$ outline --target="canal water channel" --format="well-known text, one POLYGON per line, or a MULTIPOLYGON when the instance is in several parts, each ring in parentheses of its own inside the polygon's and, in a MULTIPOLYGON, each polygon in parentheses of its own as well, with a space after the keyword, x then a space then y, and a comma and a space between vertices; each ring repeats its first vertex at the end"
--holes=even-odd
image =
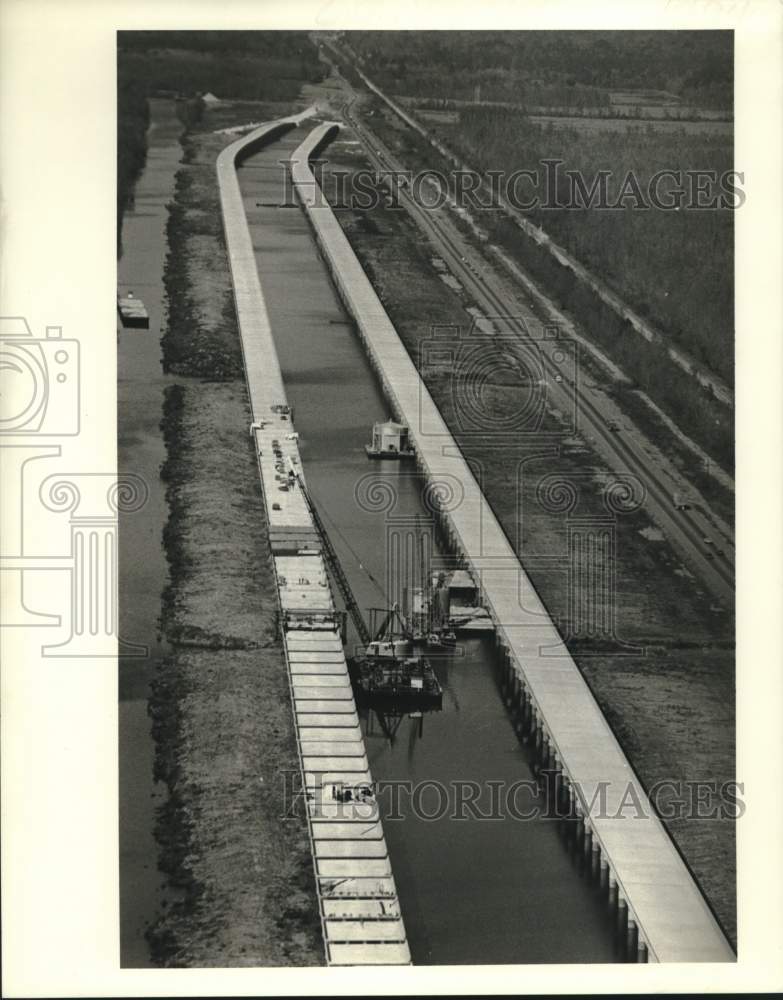
MULTIPOLYGON (((612 930, 597 894, 569 854, 553 819, 518 817, 533 801, 533 793, 510 794, 520 780, 531 780, 531 757, 516 735, 500 691, 498 669, 491 640, 465 640, 453 655, 435 658, 444 693, 442 712, 390 720, 365 711, 362 721, 371 771, 380 785, 386 835, 414 964, 602 962, 617 961, 612 930), (478 788, 478 818, 463 807, 469 783, 478 788)), ((421 498, 421 487, 412 470, 394 462, 369 463, 364 450, 374 422, 390 418, 389 410, 360 342, 336 294, 303 212, 290 203, 281 165, 305 137, 307 125, 288 134, 246 160, 238 172, 260 274, 310 490, 361 608, 382 606, 400 581, 386 578, 389 538, 428 534, 432 519, 421 498)), ((446 556, 434 541, 434 560, 446 556)))
POLYGON ((133 514, 119 514, 120 634, 125 641, 147 649, 146 654, 119 659, 119 793, 121 965, 127 968, 152 966, 144 933, 164 902, 163 879, 157 868, 157 845, 154 838, 155 812, 165 793, 153 780, 154 746, 147 709, 150 681, 168 648, 157 632, 162 592, 168 581, 168 569, 160 538, 168 515, 160 468, 166 456, 160 425, 166 377, 162 374, 160 341, 164 314, 163 270, 166 253, 167 206, 173 195, 175 176, 182 153, 179 138, 182 128, 173 101, 151 99, 147 162, 135 188, 135 202, 125 213, 122 234, 123 253, 118 263, 118 290, 124 295, 130 290, 146 304, 150 317, 149 329, 118 329, 118 471, 143 477, 149 494, 143 509, 133 514))

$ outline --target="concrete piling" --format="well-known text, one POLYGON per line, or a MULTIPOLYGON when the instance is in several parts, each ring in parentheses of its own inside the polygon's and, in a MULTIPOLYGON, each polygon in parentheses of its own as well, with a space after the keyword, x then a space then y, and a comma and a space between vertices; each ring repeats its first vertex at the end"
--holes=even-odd
POLYGON ((570 811, 570 799, 569 790, 570 786, 567 776, 561 772, 558 784, 558 810, 560 814, 564 819, 568 818, 570 811))
POLYGON ((583 842, 583 854, 585 859, 588 860, 592 858, 593 837, 592 830, 586 827, 583 842))
POLYGON ((628 930, 628 909, 627 902, 623 899, 618 899, 617 910, 616 924, 618 939, 623 949, 626 945, 628 930))
POLYGON ((599 881, 599 889, 602 896, 608 896, 609 890, 609 866, 607 861, 603 859, 600 860, 599 881))
POLYGON ((592 847, 590 865, 590 872, 591 880, 598 885, 601 867, 601 851, 600 847, 597 843, 593 842, 592 847))
POLYGON ((610 875, 608 883, 608 903, 610 915, 614 916, 617 910, 619 898, 618 887, 616 880, 610 875))
POLYGON ((627 928, 627 939, 626 948, 628 960, 634 963, 638 961, 638 951, 639 947, 638 936, 638 926, 634 920, 629 920, 627 928))
POLYGON ((576 850, 580 853, 584 850, 585 830, 585 825, 583 816, 578 814, 576 822, 576 831, 575 844, 576 850))
POLYGON ((529 740, 534 720, 534 711, 531 700, 525 704, 523 715, 523 719, 522 732, 523 740, 526 744, 529 740))

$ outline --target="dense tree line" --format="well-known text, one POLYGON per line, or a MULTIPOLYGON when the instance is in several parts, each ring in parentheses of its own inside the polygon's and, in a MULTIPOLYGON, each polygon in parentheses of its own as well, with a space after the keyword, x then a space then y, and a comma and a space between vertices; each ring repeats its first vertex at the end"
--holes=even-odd
POLYGON ((305 32, 283 31, 240 32, 236 31, 144 31, 118 33, 118 45, 128 71, 137 79, 145 79, 149 93, 164 90, 187 94, 211 91, 221 98, 255 100, 289 100, 297 96, 303 81, 316 82, 323 78, 324 66, 319 62, 317 51, 305 32))
POLYGON ((549 88, 567 88, 572 99, 560 103, 606 104, 611 90, 644 89, 663 91, 706 106, 731 108, 733 89, 733 39, 730 31, 378 31, 344 33, 351 46, 365 61, 379 85, 399 94, 427 96, 469 97, 480 83, 482 99, 509 100, 525 104, 557 103, 543 99, 549 88))

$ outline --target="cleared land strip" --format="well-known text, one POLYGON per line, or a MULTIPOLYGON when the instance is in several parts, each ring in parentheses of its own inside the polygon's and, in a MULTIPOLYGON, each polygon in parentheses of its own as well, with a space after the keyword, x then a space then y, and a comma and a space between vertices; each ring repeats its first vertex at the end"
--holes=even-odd
POLYGON ((647 946, 650 959, 665 962, 688 961, 733 961, 735 956, 705 900, 657 816, 644 791, 482 493, 329 206, 317 187, 308 161, 339 130, 339 123, 327 123, 315 128, 291 159, 292 178, 339 292, 359 332, 397 418, 408 424, 420 469, 429 477, 431 494, 443 496, 442 508, 454 546, 462 553, 496 625, 499 642, 506 651, 574 795, 579 791, 586 826, 610 869, 610 876, 647 946))
POLYGON ((372 781, 318 536, 296 476, 304 477, 236 173, 237 161, 315 113, 311 108, 297 116, 268 123, 227 147, 217 161, 222 213, 253 420, 251 430, 256 446, 276 577, 296 731, 327 963, 331 965, 410 964, 410 954, 378 808, 371 791, 372 781))

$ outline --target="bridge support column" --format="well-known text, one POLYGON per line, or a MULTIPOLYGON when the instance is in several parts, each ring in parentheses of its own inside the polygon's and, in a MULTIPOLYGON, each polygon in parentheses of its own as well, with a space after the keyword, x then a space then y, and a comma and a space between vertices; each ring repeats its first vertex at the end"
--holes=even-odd
POLYGON ((608 904, 611 916, 614 917, 616 913, 618 905, 618 886, 616 880, 611 876, 609 876, 608 885, 608 904))
POLYGON ((609 866, 607 861, 602 858, 600 862, 599 883, 599 890, 602 895, 608 896, 609 890, 609 866))
POLYGON ((623 950, 625 950, 627 940, 628 926, 628 908, 625 899, 619 899, 617 907, 617 933, 619 941, 623 950))
POLYGON ((592 850, 590 870, 592 881, 596 884, 598 884, 601 870, 601 850, 599 845, 594 842, 592 846, 592 850))
POLYGON ((638 928, 635 920, 629 920, 627 930, 627 952, 628 960, 634 963, 638 961, 638 928))

